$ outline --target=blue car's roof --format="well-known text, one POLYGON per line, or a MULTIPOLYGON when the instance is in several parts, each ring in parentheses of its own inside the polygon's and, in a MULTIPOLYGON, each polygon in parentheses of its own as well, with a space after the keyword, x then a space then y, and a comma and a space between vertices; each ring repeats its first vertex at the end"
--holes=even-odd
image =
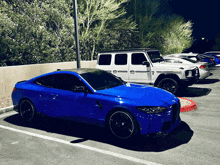
POLYGON ((60 72, 65 73, 71 73, 75 75, 86 73, 91 72, 91 73, 94 72, 101 71, 106 72, 104 71, 99 69, 87 68, 78 68, 80 69, 76 68, 72 68, 74 69, 57 69, 57 71, 51 72, 44 74, 38 76, 31 79, 30 79, 31 81, 37 78, 42 77, 47 75, 56 74, 60 72))
POLYGON ((62 71, 60 72, 64 71, 69 72, 74 72, 80 74, 91 72, 92 73, 93 72, 102 71, 98 69, 88 68, 75 68, 73 69, 57 69, 57 72, 62 71))

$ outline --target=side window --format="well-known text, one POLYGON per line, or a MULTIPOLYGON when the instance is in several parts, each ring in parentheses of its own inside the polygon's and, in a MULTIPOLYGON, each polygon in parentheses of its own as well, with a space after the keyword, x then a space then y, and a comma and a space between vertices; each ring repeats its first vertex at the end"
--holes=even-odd
POLYGON ((40 85, 41 86, 53 88, 55 83, 54 76, 55 75, 49 75, 42 77, 35 80, 34 83, 40 85))
POLYGON ((85 86, 85 85, 80 79, 73 75, 69 74, 53 74, 55 75, 50 75, 39 78, 34 81, 34 83, 35 83, 42 86, 46 87, 59 89, 66 90, 73 90, 74 88, 74 86, 85 86))
POLYGON ((182 62, 177 60, 173 63, 182 63, 182 62))
POLYGON ((205 53, 205 55, 212 55, 212 53, 205 53))
POLYGON ((142 65, 143 60, 144 61, 148 61, 147 60, 144 54, 142 53, 133 53, 131 57, 132 59, 131 58, 131 63, 134 65, 142 65))
POLYGON ((99 58, 99 65, 110 65, 111 63, 111 61, 112 55, 110 54, 106 55, 100 55, 99 58))
POLYGON ((116 54, 115 57, 115 65, 127 65, 127 54, 116 54))
POLYGON ((173 63, 173 61, 168 59, 165 59, 165 61, 169 63, 173 63))
POLYGON ((55 88, 65 90, 71 90, 71 91, 73 90, 75 86, 85 86, 85 84, 77 77, 73 75, 69 74, 57 74, 56 76, 55 74, 55 79, 56 83, 55 88))

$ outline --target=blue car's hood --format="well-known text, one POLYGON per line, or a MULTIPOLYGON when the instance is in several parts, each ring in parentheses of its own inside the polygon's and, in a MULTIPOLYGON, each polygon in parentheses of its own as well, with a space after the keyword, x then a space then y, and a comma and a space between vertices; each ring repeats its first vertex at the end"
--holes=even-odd
POLYGON ((161 89, 145 85, 131 84, 126 84, 124 85, 108 89, 96 91, 97 94, 107 95, 116 97, 121 98, 129 99, 131 101, 135 102, 139 104, 139 106, 159 106, 163 105, 167 102, 171 100, 175 97, 174 95, 161 89))

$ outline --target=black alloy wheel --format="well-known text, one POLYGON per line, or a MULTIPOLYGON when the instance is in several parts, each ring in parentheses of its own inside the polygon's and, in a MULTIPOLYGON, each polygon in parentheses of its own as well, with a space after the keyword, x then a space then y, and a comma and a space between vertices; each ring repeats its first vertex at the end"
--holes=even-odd
POLYGON ((110 130, 113 135, 120 139, 130 139, 136 135, 137 135, 138 126, 135 121, 134 117, 127 112, 123 111, 115 111, 115 112, 111 114, 108 121, 108 125, 110 130))
POLYGON ((20 115, 24 120, 29 122, 34 120, 35 114, 36 111, 34 106, 32 102, 28 100, 22 100, 19 105, 19 113, 20 115))
POLYGON ((158 87, 170 92, 174 94, 177 94, 179 87, 178 83, 176 82, 177 81, 171 78, 166 78, 162 80, 161 80, 158 85, 158 87))

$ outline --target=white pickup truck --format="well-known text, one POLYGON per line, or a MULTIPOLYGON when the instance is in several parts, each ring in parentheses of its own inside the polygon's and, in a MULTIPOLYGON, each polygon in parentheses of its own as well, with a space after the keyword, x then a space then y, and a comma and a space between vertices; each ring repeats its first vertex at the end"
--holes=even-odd
POLYGON ((199 72, 198 68, 193 66, 180 64, 170 63, 165 62, 162 56, 159 51, 155 49, 145 48, 140 49, 124 50, 111 51, 107 51, 98 53, 98 56, 96 68, 104 70, 110 72, 128 82, 136 83, 140 83, 152 85, 166 90, 176 95, 180 90, 185 88, 193 84, 199 80, 199 72))

